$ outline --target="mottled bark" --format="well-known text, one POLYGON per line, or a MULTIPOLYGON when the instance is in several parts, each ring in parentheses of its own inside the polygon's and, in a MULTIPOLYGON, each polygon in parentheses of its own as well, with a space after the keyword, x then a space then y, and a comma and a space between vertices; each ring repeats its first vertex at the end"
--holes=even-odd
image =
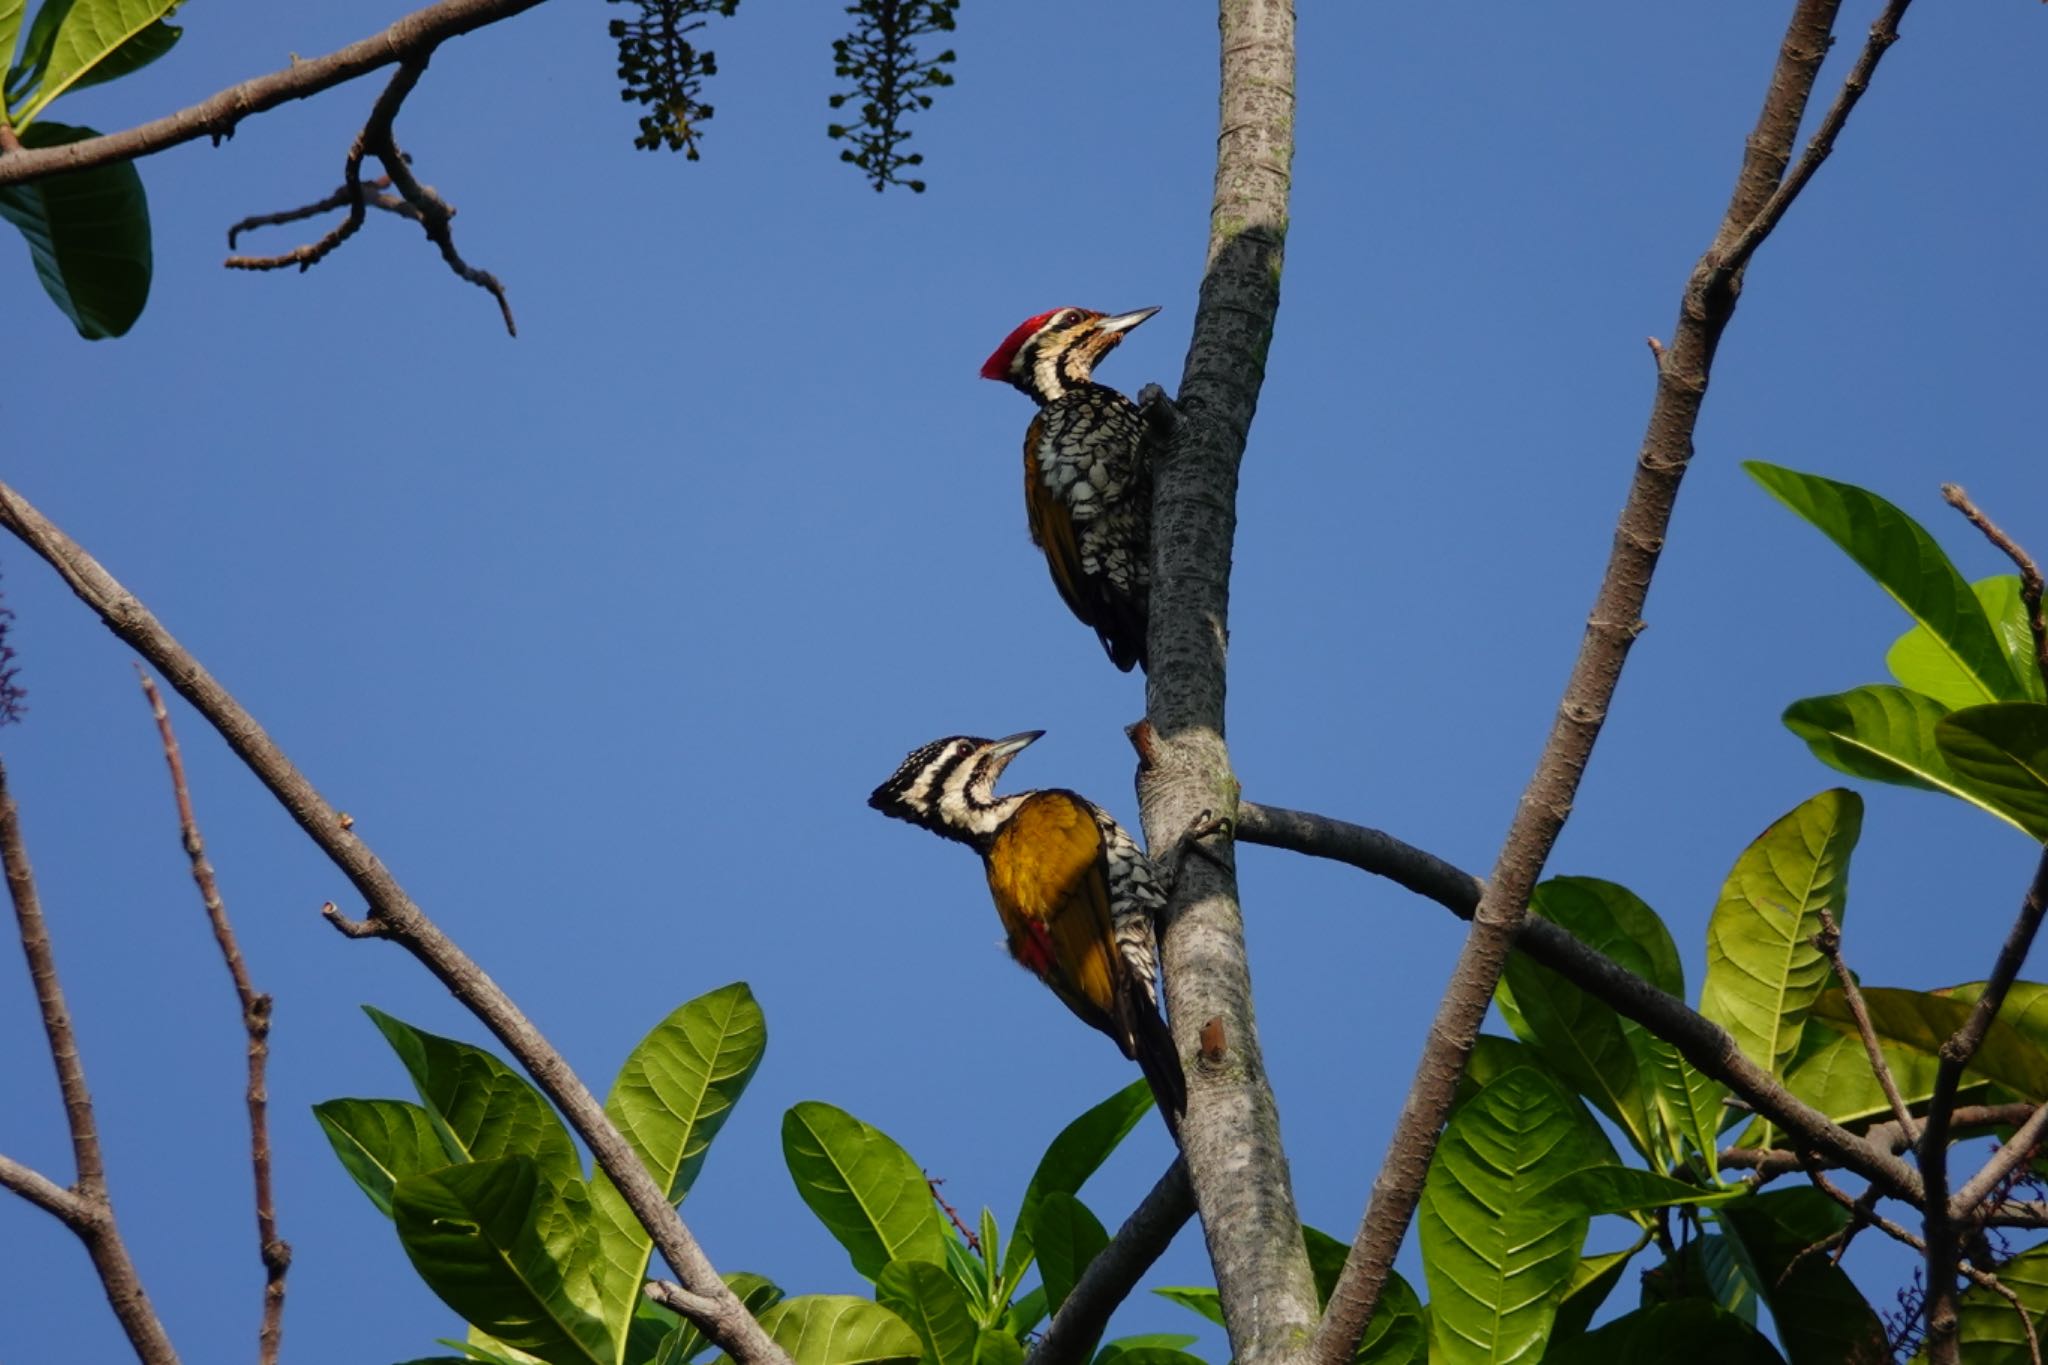
MULTIPOLYGON (((1208 257, 1170 440, 1157 467, 1146 725, 1133 732, 1140 751, 1139 798, 1149 844, 1156 851, 1174 850, 1205 815, 1229 816, 1238 796, 1225 741, 1225 662, 1237 475, 1262 380, 1277 309, 1293 146, 1294 18, 1289 0, 1225 0, 1221 7, 1220 131, 1208 257)), ((1278 1114, 1260 1053, 1235 877, 1226 841, 1211 840, 1200 855, 1182 857, 1162 937, 1162 955, 1173 1027, 1190 1079, 1182 1139, 1236 1359, 1244 1365, 1297 1357, 1314 1327, 1316 1304, 1280 1138, 1278 1114)))

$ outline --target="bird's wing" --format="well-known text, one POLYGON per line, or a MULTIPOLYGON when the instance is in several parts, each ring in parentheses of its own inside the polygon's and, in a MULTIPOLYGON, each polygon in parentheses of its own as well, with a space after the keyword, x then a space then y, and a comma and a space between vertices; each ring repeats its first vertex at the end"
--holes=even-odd
POLYGON ((1119 997, 1126 968, 1116 943, 1101 832, 1088 806, 1067 793, 1039 792, 1028 798, 997 834, 987 858, 989 886, 1007 932, 1012 956, 1042 979, 1080 1019, 1112 1037, 1129 1056, 1134 1042, 1127 1026, 1120 1027, 1119 997))
POLYGON ((1044 552, 1056 588, 1069 609, 1085 623, 1092 623, 1093 611, 1080 595, 1082 559, 1072 509, 1050 488, 1040 468, 1037 451, 1045 435, 1046 418, 1042 412, 1034 418, 1027 431, 1024 446, 1025 499, 1032 542, 1044 552))

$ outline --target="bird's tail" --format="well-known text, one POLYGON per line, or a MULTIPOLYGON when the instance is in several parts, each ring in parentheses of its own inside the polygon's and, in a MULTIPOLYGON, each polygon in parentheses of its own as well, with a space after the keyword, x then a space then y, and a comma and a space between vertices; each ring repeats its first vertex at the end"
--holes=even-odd
POLYGON ((1179 1123, 1186 1110, 1186 1081, 1181 1061, 1170 1030, 1157 1008, 1147 1001, 1133 998, 1131 1035, 1133 1055, 1152 1090, 1160 1113, 1177 1145, 1179 1141, 1179 1123))

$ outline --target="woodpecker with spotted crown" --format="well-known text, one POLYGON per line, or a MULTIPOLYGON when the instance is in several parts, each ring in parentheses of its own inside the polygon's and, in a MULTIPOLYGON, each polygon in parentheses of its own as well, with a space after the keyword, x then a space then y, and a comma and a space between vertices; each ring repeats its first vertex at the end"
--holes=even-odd
POLYGON ((1151 564, 1151 473, 1142 453, 1143 423, 1138 406, 1118 391, 1093 381, 1092 370, 1130 331, 1160 311, 1155 306, 1113 316, 1069 306, 1030 318, 1015 329, 981 367, 982 377, 1012 384, 1040 406, 1024 440, 1025 499, 1032 540, 1045 554, 1055 586, 1075 616, 1096 631, 1114 666, 1123 671, 1147 665, 1146 642, 1151 564))
POLYGON ((1034 730, 997 740, 958 736, 937 740, 914 751, 869 798, 870 807, 971 847, 980 854, 1011 957, 1039 978, 1082 1021, 1108 1035, 1143 1072, 1174 1135, 1186 1103, 1186 1081, 1178 1053, 1158 1006, 1155 919, 1167 904, 1159 870, 1109 813, 1070 790, 1051 789, 996 796, 993 786, 1015 755, 1044 734, 1034 730))

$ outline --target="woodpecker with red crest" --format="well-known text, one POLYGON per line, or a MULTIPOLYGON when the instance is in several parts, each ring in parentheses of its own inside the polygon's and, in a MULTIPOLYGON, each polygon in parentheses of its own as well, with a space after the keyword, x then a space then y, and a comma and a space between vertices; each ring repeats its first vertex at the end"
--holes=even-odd
POLYGON ((998 740, 964 737, 943 738, 917 749, 868 799, 872 808, 973 848, 980 854, 1011 957, 1039 978, 1082 1021, 1108 1035, 1144 1072, 1168 1126, 1175 1134, 1186 1103, 1185 1073, 1158 1005, 1155 919, 1167 901, 1159 871, 1126 831, 1102 808, 1071 791, 1053 789, 996 796, 993 786, 1015 755, 1043 734, 1035 730, 998 740))
POLYGON ((1067 307, 1030 318, 1016 328, 982 366, 982 377, 1012 384, 1040 405, 1024 439, 1026 509, 1033 542, 1044 552, 1056 588, 1075 616, 1096 631, 1112 662, 1122 671, 1145 665, 1150 576, 1151 474, 1142 454, 1143 423, 1138 406, 1122 394, 1093 380, 1092 370, 1130 331, 1159 311, 1156 307, 1114 315, 1067 307))

